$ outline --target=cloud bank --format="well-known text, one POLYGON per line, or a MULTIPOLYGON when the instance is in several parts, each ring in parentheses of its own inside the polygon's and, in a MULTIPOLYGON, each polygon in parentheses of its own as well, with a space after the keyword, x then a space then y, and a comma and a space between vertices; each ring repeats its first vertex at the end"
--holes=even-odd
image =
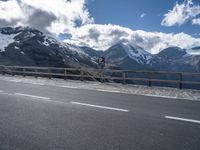
POLYGON ((35 28, 58 35, 60 33, 70 30, 75 27, 79 25, 90 24, 88 23, 93 23, 93 19, 90 15, 86 7, 85 8, 86 1, 84 0, 5 0, 1 0, 0 3, 0 25, 3 26, 29 26, 35 28))
POLYGON ((189 21, 192 21, 192 24, 200 25, 200 18, 196 18, 199 14, 200 16, 200 5, 195 5, 192 0, 185 0, 182 4, 176 3, 172 10, 168 10, 170 11, 164 15, 164 19, 163 19, 161 24, 164 26, 169 26, 167 27, 174 26, 180 26, 189 21))
MULTIPOLYGON (((176 34, 170 33, 169 34, 158 32, 148 32, 140 30, 136 31, 131 29, 116 25, 109 24, 105 25, 95 24, 94 20, 91 16, 87 7, 87 2, 93 0, 0 0, 0 26, 29 26, 40 30, 47 33, 57 36, 66 34, 71 36, 64 40, 66 42, 82 46, 88 46, 94 48, 98 50, 105 50, 111 46, 120 42, 128 42, 133 45, 137 44, 142 47, 146 50, 152 53, 157 53, 161 50, 170 46, 178 46, 182 48, 187 48, 200 45, 200 39, 196 38, 184 33, 180 33, 176 34)), ((165 16, 163 23, 163 25, 172 26, 170 25, 183 24, 187 20, 198 14, 197 11, 199 6, 194 6, 191 0, 189 0, 184 2, 184 4, 176 4, 175 8, 167 14, 165 16), (176 11, 181 17, 178 16, 173 19, 173 15, 176 11), (183 8, 188 13, 181 15, 183 8)), ((200 21, 195 18, 192 23, 195 24, 199 24, 200 21)))
POLYGON ((200 40, 199 38, 195 38, 187 34, 183 33, 173 34, 175 33, 170 33, 168 34, 160 32, 148 32, 140 30, 135 31, 128 28, 123 27, 116 25, 112 25, 110 24, 106 25, 88 24, 90 25, 85 25, 72 31, 72 38, 64 41, 73 44, 92 47, 96 49, 104 50, 115 44, 119 42, 129 42, 129 43, 134 45, 138 45, 142 47, 146 50, 154 54, 158 53, 159 52, 165 48, 172 46, 177 46, 183 48, 189 48, 198 45, 200 45, 200 40))

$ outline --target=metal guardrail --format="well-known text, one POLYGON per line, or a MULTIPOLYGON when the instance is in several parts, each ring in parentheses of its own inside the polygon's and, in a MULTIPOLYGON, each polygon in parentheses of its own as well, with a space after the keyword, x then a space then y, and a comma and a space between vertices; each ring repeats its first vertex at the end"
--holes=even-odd
POLYGON ((177 84, 179 89, 183 89, 183 84, 200 85, 200 73, 179 72, 175 72, 153 71, 146 71, 124 70, 111 70, 107 69, 103 70, 84 68, 66 68, 44 67, 36 67, 14 66, 0 66, 0 72, 2 75, 7 74, 14 75, 33 76, 37 77, 42 76, 48 77, 50 79, 54 77, 57 77, 62 78, 66 80, 68 78, 76 78, 81 80, 82 81, 86 79, 87 80, 92 80, 104 82, 115 81, 122 82, 120 83, 126 84, 130 82, 143 82, 147 83, 149 87, 153 86, 153 83, 166 83, 177 84), (199 79, 192 81, 184 80, 182 79, 187 77, 191 78, 195 77, 199 78, 199 79))

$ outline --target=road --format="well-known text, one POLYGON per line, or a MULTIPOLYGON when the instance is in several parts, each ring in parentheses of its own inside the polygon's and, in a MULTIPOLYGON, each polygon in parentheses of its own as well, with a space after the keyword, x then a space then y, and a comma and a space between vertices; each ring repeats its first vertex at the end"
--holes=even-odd
POLYGON ((65 88, 60 87, 21 83, 17 83, 0 80, 0 150, 200 150, 200 102, 187 100, 172 99, 156 97, 140 96, 128 94, 116 93, 100 91, 79 89, 65 88))

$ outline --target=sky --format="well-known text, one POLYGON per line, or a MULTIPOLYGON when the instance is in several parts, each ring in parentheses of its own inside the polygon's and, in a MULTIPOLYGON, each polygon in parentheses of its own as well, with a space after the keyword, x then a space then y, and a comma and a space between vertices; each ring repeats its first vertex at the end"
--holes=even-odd
MULTIPOLYGON (((92 2, 87 6, 91 15, 95 18, 95 22, 98 24, 115 24, 133 29, 134 30, 143 30, 152 32, 153 31, 170 33, 172 32, 176 33, 180 32, 184 32, 188 34, 192 34, 199 33, 200 29, 200 26, 196 25, 193 25, 189 23, 186 23, 180 26, 174 26, 170 27, 162 26, 161 23, 166 13, 173 8, 176 3, 183 3, 183 0, 97 0, 92 2)), ((193 1, 196 5, 200 4, 200 0, 193 0, 193 1)))
POLYGON ((105 50, 111 46, 120 42, 125 42, 134 45, 140 46, 154 55, 163 49, 172 46, 177 46, 183 48, 189 48, 197 46, 200 46, 200 0, 0 0, 0 27, 5 27, 9 26, 13 27, 22 26, 29 26, 40 30, 45 33, 49 34, 65 42, 81 46, 88 46, 98 50, 105 50))

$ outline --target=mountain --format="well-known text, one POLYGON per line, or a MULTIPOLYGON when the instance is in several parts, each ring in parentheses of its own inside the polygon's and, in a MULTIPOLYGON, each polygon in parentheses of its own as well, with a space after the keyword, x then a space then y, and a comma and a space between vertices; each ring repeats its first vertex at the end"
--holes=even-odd
POLYGON ((182 49, 178 47, 170 47, 163 50, 159 53, 155 55, 151 54, 136 44, 132 44, 121 42, 112 46, 105 51, 97 51, 89 47, 83 47, 77 46, 70 44, 64 43, 50 36, 44 34, 38 30, 27 27, 22 27, 12 28, 9 27, 5 28, 0 28, 0 64, 7 65, 33 66, 54 67, 79 67, 84 66, 86 67, 97 68, 97 63, 96 61, 99 56, 105 56, 108 68, 120 69, 145 70, 171 71, 200 72, 200 47, 195 47, 191 49, 182 49), (191 53, 191 51, 195 51, 195 54, 191 53))
POLYGON ((188 53, 186 49, 182 49, 178 47, 170 47, 163 50, 159 53, 155 55, 153 55, 149 53, 140 47, 136 45, 132 45, 127 43, 119 43, 111 47, 106 51, 104 52, 104 56, 105 56, 108 63, 112 66, 118 67, 118 69, 120 69, 147 70, 169 71, 179 72, 181 71, 188 72, 200 72, 200 55, 193 55, 188 53))
POLYGON ((26 27, 25 28, 20 27, 16 28, 0 28, 0 44, 1 42, 0 51, 0 63, 6 65, 11 65, 34 66, 39 66, 62 67, 79 67, 81 66, 96 67, 96 62, 92 60, 92 57, 88 54, 81 48, 73 45, 63 43, 51 37, 44 34, 38 30, 26 27))
POLYGON ((188 54, 186 49, 182 49, 178 47, 170 47, 163 50, 152 58, 150 62, 151 68, 154 70, 171 71, 180 72, 178 71, 189 72, 196 72, 200 71, 197 66, 198 64, 198 58, 200 58, 200 56, 195 56, 188 54), (197 62, 194 62, 194 58, 196 57, 197 62))
POLYGON ((152 59, 153 56, 149 53, 141 48, 141 47, 134 45, 135 46, 125 43, 119 43, 111 47, 106 51, 104 52, 104 56, 105 56, 108 63, 124 69, 148 69, 148 66, 145 64, 148 64, 149 60, 152 59))
POLYGON ((86 53, 88 55, 93 58, 101 56, 105 53, 104 52, 99 50, 98 51, 93 49, 89 47, 81 47, 79 48, 83 50, 82 51, 86 53))
POLYGON ((153 58, 150 62, 151 67, 154 69, 156 69, 164 71, 170 70, 173 71, 186 70, 182 68, 184 67, 185 69, 186 65, 187 64, 182 64, 186 62, 181 60, 187 56, 187 52, 185 50, 178 47, 170 47, 163 50, 159 53, 156 56, 155 54, 153 58))

